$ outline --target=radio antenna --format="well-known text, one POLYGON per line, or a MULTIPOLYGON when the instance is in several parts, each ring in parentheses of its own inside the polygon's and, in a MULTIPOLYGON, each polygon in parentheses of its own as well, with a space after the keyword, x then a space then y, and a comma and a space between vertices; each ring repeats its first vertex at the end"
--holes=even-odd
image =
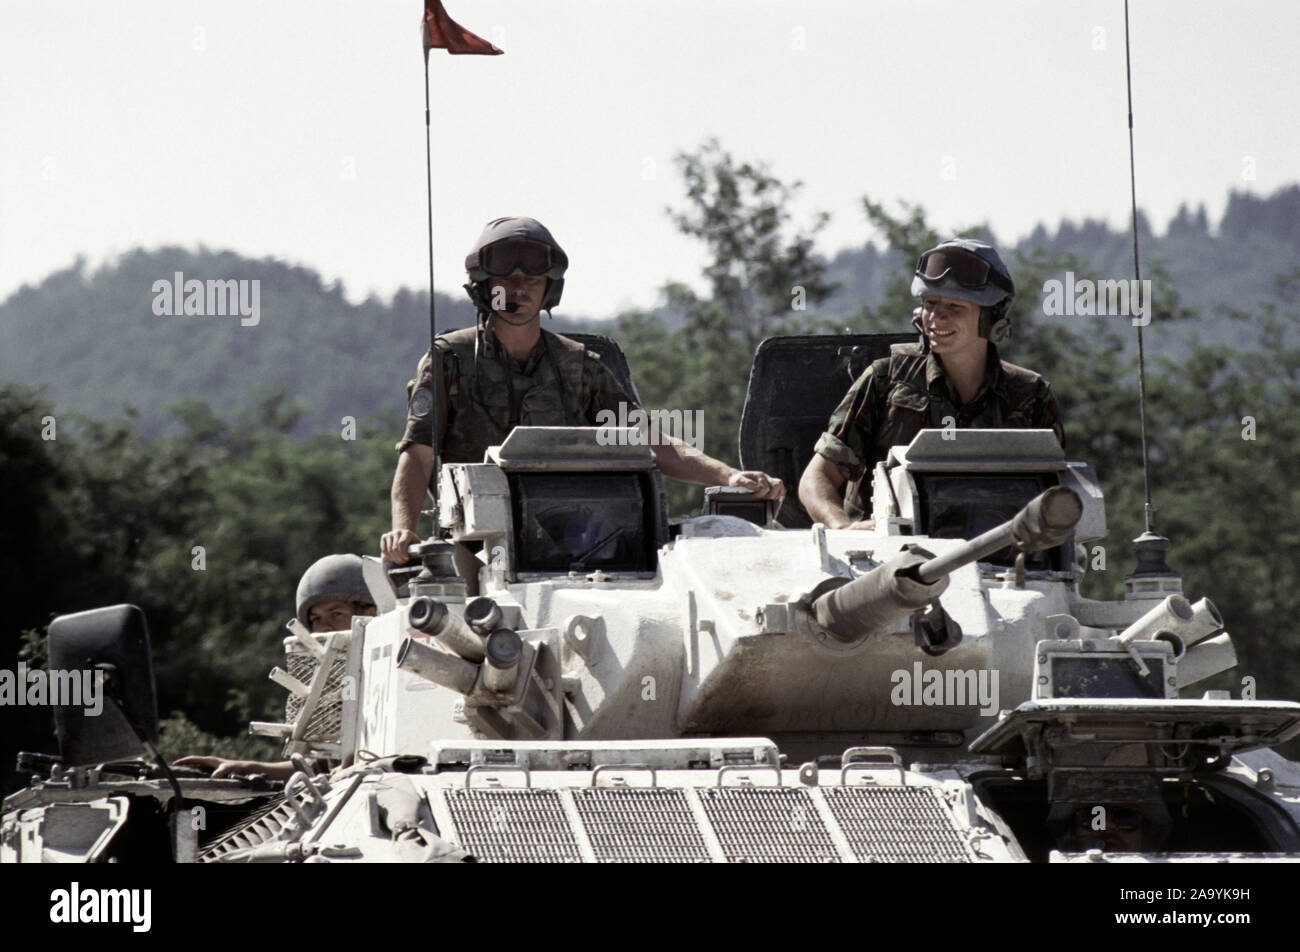
MULTIPOLYGON (((1139 403, 1142 465, 1144 488, 1144 532, 1131 542, 1137 559, 1137 566, 1125 579, 1125 598, 1154 598, 1181 591, 1181 578, 1166 563, 1165 554, 1170 547, 1170 541, 1153 530, 1156 508, 1152 503, 1146 415, 1145 359, 1142 324, 1137 324, 1139 369, 1139 403)), ((1126 76, 1130 162, 1130 181, 1134 271, 1137 289, 1141 288, 1134 148, 1131 57, 1128 0, 1124 2, 1126 76)))
MULTIPOLYGON (((1128 0, 1124 2, 1126 76, 1130 162, 1131 206, 1134 272, 1136 281, 1136 289, 1141 287, 1135 169, 1131 62, 1128 0)), ((1143 325, 1137 324, 1137 335, 1139 366, 1139 403, 1142 463, 1144 487, 1144 520, 1146 533, 1153 533, 1155 508, 1152 503, 1150 480, 1146 416, 1146 392, 1143 325)))

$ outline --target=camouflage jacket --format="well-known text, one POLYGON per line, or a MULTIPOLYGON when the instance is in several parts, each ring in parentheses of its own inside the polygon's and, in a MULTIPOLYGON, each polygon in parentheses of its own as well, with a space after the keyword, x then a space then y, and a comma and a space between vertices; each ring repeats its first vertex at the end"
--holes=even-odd
POLYGON ((407 384, 408 415, 405 433, 396 448, 400 451, 414 443, 432 445, 436 414, 440 462, 482 462, 487 447, 500 444, 516 425, 547 426, 594 426, 601 410, 617 412, 621 401, 630 410, 637 406, 596 355, 577 342, 544 330, 537 345, 524 362, 511 359, 492 331, 467 328, 439 335, 435 343, 442 362, 442 399, 434 400, 431 356, 427 351, 418 365, 416 378, 407 384))
POLYGON ((831 416, 826 429, 815 446, 815 451, 835 463, 848 479, 845 490, 845 514, 854 520, 870 516, 870 485, 876 463, 885 459, 891 446, 908 444, 921 429, 952 425, 965 428, 1051 428, 1064 447, 1064 432, 1059 409, 1048 382, 1034 372, 1000 360, 995 346, 990 342, 984 378, 974 399, 962 405, 934 354, 923 355, 915 346, 897 348, 892 356, 877 360, 857 379, 831 416))

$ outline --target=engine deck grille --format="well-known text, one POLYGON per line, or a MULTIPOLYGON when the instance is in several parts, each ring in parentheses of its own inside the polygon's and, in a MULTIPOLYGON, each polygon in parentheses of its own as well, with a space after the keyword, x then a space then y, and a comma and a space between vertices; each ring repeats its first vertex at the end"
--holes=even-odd
POLYGON ((511 789, 472 789, 468 790, 448 790, 446 798, 460 845, 482 862, 580 862, 582 857, 558 792, 553 790, 511 789))
POLYGON ((715 831, 727 862, 778 862, 819 863, 840 861, 835 845, 806 789, 760 788, 713 788, 699 791, 706 814, 715 831))
POLYGON ((440 792, 453 828, 443 834, 484 862, 708 862, 751 863, 917 862, 974 862, 977 858, 967 842, 967 832, 936 787, 873 784, 812 787, 745 785, 733 786, 648 787, 644 786, 577 786, 561 788, 444 787, 440 792))
POLYGON ((830 810, 858 860, 862 862, 968 862, 972 860, 971 851, 933 788, 892 786, 870 787, 850 787, 827 787, 823 792, 830 810))
POLYGON ((574 790, 575 804, 597 862, 710 862, 711 855, 684 792, 679 789, 649 788, 591 788, 574 790))

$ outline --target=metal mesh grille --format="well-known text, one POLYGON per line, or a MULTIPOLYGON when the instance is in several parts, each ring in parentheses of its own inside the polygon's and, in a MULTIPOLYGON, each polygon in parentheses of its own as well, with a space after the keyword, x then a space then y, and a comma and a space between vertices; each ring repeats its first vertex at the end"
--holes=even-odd
MULTIPOLYGON (((341 690, 342 680, 346 673, 347 653, 343 652, 335 657, 331 663, 324 691, 308 723, 304 739, 311 741, 337 741, 341 738, 342 716, 342 701, 341 690)), ((302 683, 309 686, 316 673, 318 663, 316 658, 294 639, 285 639, 287 672, 302 683)), ((287 699, 285 719, 287 723, 293 723, 303 705, 303 699, 289 692, 287 699)), ((324 639, 317 637, 323 644, 324 639)))
MULTIPOLYGON (((256 846, 278 839, 290 822, 296 819, 296 813, 286 798, 281 795, 223 833, 202 849, 198 858, 200 862, 216 862, 223 856, 236 850, 256 846)), ((301 806, 307 802, 306 792, 296 793, 295 797, 301 806)))
POLYGON ((807 792, 803 790, 772 788, 709 788, 698 791, 705 811, 721 846, 727 862, 838 862, 839 858, 832 840, 807 792))
POLYGON ((552 790, 511 789, 505 790, 472 789, 447 791, 446 802, 456 828, 458 844, 483 862, 581 862, 581 855, 558 794, 552 790))
POLYGON ((574 790, 575 804, 598 862, 708 862, 711 858, 685 795, 681 790, 656 788, 597 788, 574 790))
POLYGON ((882 786, 878 787, 823 787, 824 798, 858 860, 864 862, 970 862, 972 857, 963 837, 934 789, 927 787, 882 786))

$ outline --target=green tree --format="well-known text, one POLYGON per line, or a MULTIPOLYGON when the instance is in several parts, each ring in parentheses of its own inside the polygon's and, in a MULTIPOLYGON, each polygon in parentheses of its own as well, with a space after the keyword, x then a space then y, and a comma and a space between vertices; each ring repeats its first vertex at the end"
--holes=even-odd
MULTIPOLYGON (((703 275, 708 287, 707 297, 678 282, 663 287, 665 310, 683 316, 681 332, 671 334, 662 320, 641 311, 620 315, 619 334, 647 406, 704 410, 704 450, 733 465, 739 465, 736 439, 754 350, 765 337, 822 326, 812 309, 835 289, 826 278, 825 263, 813 254, 813 241, 828 219, 823 212, 805 230, 792 227, 789 205, 801 184, 784 184, 761 164, 737 161, 712 139, 694 153, 679 154, 676 162, 686 186, 686 203, 683 209, 667 211, 679 230, 705 244, 703 275)), ((700 495, 697 488, 673 485, 668 488, 672 511, 692 514, 698 511, 700 495)))

